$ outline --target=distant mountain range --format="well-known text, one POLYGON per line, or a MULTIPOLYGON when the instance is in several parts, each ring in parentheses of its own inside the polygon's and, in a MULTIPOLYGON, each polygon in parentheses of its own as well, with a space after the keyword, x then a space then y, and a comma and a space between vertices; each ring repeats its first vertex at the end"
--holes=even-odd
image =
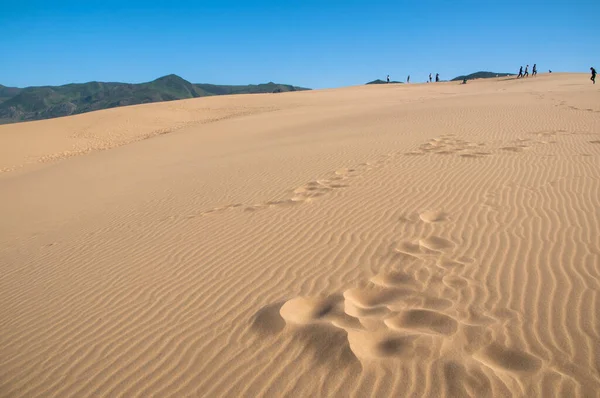
MULTIPOLYGON (((381 80, 382 79, 379 79, 366 83, 366 85, 377 84, 387 84, 387 81, 381 80)), ((392 83, 402 83, 404 82, 394 81, 390 81, 390 85, 392 83)))
POLYGON ((464 75, 456 77, 450 81, 461 81, 465 79, 470 80, 474 79, 489 78, 499 77, 512 76, 516 74, 510 73, 500 73, 492 72, 480 71, 468 75, 464 75))
POLYGON ((236 86, 205 84, 193 84, 176 75, 172 74, 146 83, 137 84, 93 82, 78 84, 69 84, 61 86, 50 86, 19 88, 7 87, 0 85, 0 124, 45 119, 82 113, 121 106, 211 96, 237 94, 270 93, 309 90, 305 88, 269 82, 265 84, 236 86))

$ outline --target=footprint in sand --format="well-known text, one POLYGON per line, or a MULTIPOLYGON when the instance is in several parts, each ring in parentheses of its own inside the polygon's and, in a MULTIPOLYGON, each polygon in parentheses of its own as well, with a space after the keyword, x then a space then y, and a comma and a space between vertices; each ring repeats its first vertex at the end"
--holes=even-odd
POLYGON ((416 242, 408 241, 400 242, 395 249, 396 252, 411 257, 418 259, 423 259, 440 256, 443 253, 449 253, 454 251, 456 244, 448 239, 433 235, 426 238, 421 239, 416 242))
POLYGON ((420 245, 417 242, 416 244, 411 242, 401 242, 395 250, 396 252, 407 255, 408 256, 419 258, 425 254, 422 250, 420 245))
POLYGON ((298 297, 288 301, 281 307, 280 312, 281 316, 286 322, 299 325, 304 325, 319 322, 326 316, 332 312, 339 300, 331 297, 298 297))
MULTIPOLYGON (((462 326, 460 322, 452 316, 442 311, 452 305, 452 301, 439 297, 431 297, 419 289, 428 290, 417 281, 416 276, 400 271, 393 271, 376 274, 364 287, 348 289, 340 295, 316 297, 299 297, 289 300, 279 307, 279 313, 284 322, 294 330, 321 325, 320 333, 330 333, 337 336, 336 331, 341 329, 347 333, 347 344, 355 356, 360 360, 407 359, 417 356, 431 356, 431 338, 447 338, 457 333, 462 326), (413 301, 419 306, 415 308, 402 308, 410 305, 413 301)), ((272 310, 278 306, 273 306, 258 313, 254 321, 265 319, 269 326, 263 328, 255 326, 256 330, 277 330, 280 326, 272 317, 272 310)))
POLYGON ((444 135, 440 137, 435 138, 424 144, 420 145, 418 149, 404 153, 404 155, 411 156, 415 156, 424 155, 430 153, 440 155, 448 155, 457 154, 462 158, 472 159, 475 158, 480 158, 491 154, 477 149, 485 145, 485 143, 476 143, 460 139, 452 135, 444 135))
POLYGON ((345 310, 347 314, 360 318, 365 317, 382 316, 390 313, 390 305, 404 298, 407 298, 414 294, 414 291, 408 289, 383 287, 375 284, 371 284, 364 288, 355 288, 347 290, 343 294, 345 301, 345 310))
MULTIPOLYGON (((330 325, 329 333, 334 336, 340 328, 347 333, 347 344, 355 356, 360 360, 407 359, 420 355, 430 355, 428 336, 449 336, 456 332, 458 324, 453 318, 440 312, 426 309, 410 309, 400 312, 395 312, 389 309, 419 292, 412 290, 371 284, 364 288, 349 289, 340 296, 322 297, 299 297, 289 300, 280 307, 281 318, 294 330, 300 330, 322 324, 321 332, 326 331, 322 328, 330 325)), ((405 277, 397 279, 397 275, 381 276, 375 279, 394 284, 407 282, 405 277)), ((275 321, 265 315, 266 311, 262 311, 254 320, 265 318, 270 325, 276 326, 267 328, 269 330, 280 327, 275 321)), ((255 326, 256 331, 266 329, 255 326)))
MULTIPOLYGON (((239 203, 235 203, 237 204, 231 204, 223 206, 216 207, 208 210, 203 211, 197 214, 198 216, 202 216, 226 211, 226 210, 235 209, 243 206, 243 204, 239 203)), ((197 216, 195 215, 190 215, 185 218, 189 219, 194 218, 197 216)))
POLYGON ((516 153, 523 152, 526 147, 527 149, 527 146, 523 146, 508 146, 500 148, 501 150, 509 152, 514 152, 516 153))
POLYGON ((431 236, 424 239, 419 240, 419 245, 424 248, 432 251, 439 252, 451 251, 455 248, 455 244, 449 240, 436 236, 431 236))
POLYGON ((294 198, 283 200, 273 201, 269 201, 264 204, 267 206, 273 206, 286 207, 295 206, 303 203, 306 199, 301 197, 294 197, 294 198))
POLYGON ((447 275, 442 278, 442 282, 447 286, 453 289, 459 290, 467 288, 469 286, 469 282, 463 277, 455 275, 447 275))
POLYGON ((287 324, 298 325, 312 325, 322 323, 329 323, 335 326, 343 329, 348 328, 363 328, 356 318, 351 316, 344 312, 342 296, 330 296, 326 297, 299 297, 289 300, 281 307, 280 314, 287 324))
POLYGON ((324 195, 333 189, 333 188, 329 186, 328 181, 320 180, 312 181, 294 190, 294 194, 298 197, 306 199, 314 198, 319 197, 324 195))
POLYGON ((392 329, 403 331, 416 331, 431 334, 439 334, 447 336, 453 335, 458 330, 458 322, 453 318, 440 312, 424 309, 413 309, 402 313, 393 317, 385 319, 385 324, 392 329))
POLYGON ((352 330, 348 332, 348 338, 349 346, 357 357, 362 359, 373 360, 391 358, 408 359, 414 357, 418 352, 415 342, 419 336, 412 335, 400 334, 388 331, 372 332, 352 330))
POLYGON ((496 343, 492 343, 473 356, 478 360, 490 368, 521 373, 533 373, 540 369, 542 365, 542 360, 527 353, 517 350, 508 348, 496 343))
POLYGON ((384 287, 392 288, 396 288, 401 287, 411 289, 415 289, 419 290, 422 286, 421 282, 416 279, 415 276, 406 272, 398 271, 392 271, 388 273, 379 273, 369 280, 376 285, 384 287))
POLYGON ((419 215, 419 218, 423 221, 427 223, 437 223, 446 221, 448 219, 448 215, 445 213, 440 211, 434 210, 430 210, 424 212, 419 215))
POLYGON ((465 267, 465 263, 458 260, 451 259, 446 257, 441 257, 437 260, 436 265, 443 270, 447 271, 454 270, 460 270, 464 268, 465 267))

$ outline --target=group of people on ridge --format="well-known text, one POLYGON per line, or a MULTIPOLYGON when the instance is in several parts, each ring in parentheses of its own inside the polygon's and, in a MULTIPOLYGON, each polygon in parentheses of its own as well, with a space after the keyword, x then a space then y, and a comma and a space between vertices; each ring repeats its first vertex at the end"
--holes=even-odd
MULTIPOLYGON (((524 72, 523 73, 523 68, 521 65, 517 78, 528 77, 529 75, 528 71, 529 67, 529 65, 527 65, 524 72)), ((590 67, 591 72, 591 76, 590 80, 595 84, 596 77, 597 73, 594 67, 590 67)), ((532 72, 532 76, 538 75, 537 74, 537 66, 535 63, 533 66, 532 72)), ((550 74, 553 71, 549 71, 550 74)), ((430 77, 431 79, 431 74, 430 77)))
MULTIPOLYGON (((436 73, 435 80, 437 82, 441 81, 439 79, 439 73, 436 73)), ((429 77, 429 81, 427 82, 431 83, 432 81, 432 75, 430 72, 429 77)))
MULTIPOLYGON (((528 77, 529 75, 528 68, 529 70, 529 65, 526 65, 525 71, 523 73, 523 68, 521 65, 518 76, 517 78, 528 77)), ((537 66, 538 65, 534 64, 532 70, 532 76, 536 76, 537 74, 537 66)))
MULTIPOLYGON (((529 76, 529 65, 526 65, 524 72, 521 65, 517 78, 523 78, 529 76)), ((595 69, 591 66, 591 80, 595 85, 595 81, 597 73, 595 69)), ((537 66, 538 65, 534 64, 532 70, 532 76, 537 76, 537 66)), ((437 82, 439 82, 439 73, 436 73, 435 80, 437 82)), ((429 82, 432 82, 432 75, 430 72, 429 77, 429 82)), ((390 77, 391 76, 387 75, 387 83, 390 83, 390 77)), ((407 78, 407 83, 410 83, 410 74, 407 78)), ((466 79, 463 82, 464 85, 466 83, 466 79)))
MULTIPOLYGON (((441 81, 440 80, 439 77, 439 73, 436 73, 435 80, 437 82, 441 81)), ((429 77, 429 82, 432 82, 432 75, 430 72, 429 77)), ((410 83, 410 75, 408 75, 406 83, 410 83)), ((390 77, 391 76, 387 75, 387 83, 390 83, 390 77)))

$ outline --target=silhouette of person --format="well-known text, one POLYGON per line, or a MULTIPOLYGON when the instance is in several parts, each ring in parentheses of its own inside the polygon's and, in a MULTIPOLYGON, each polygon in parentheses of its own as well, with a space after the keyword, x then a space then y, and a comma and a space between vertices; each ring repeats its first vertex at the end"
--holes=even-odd
POLYGON ((432 82, 432 75, 430 72, 429 77, 429 82, 432 82))
POLYGON ((532 70, 532 77, 537 75, 537 66, 538 65, 534 64, 532 70))
POLYGON ((525 72, 524 71, 523 77, 528 77, 529 75, 528 71, 529 65, 526 65, 525 72))
POLYGON ((523 68, 521 65, 517 79, 518 78, 524 77, 523 76, 523 68))
POLYGON ((387 75, 387 83, 391 82, 390 81, 390 77, 391 76, 387 75))
POLYGON ((437 83, 438 81, 439 83, 439 73, 436 73, 436 79, 435 77, 437 83))
POLYGON ((594 84, 595 84, 596 74, 597 74, 595 69, 592 67, 590 68, 591 72, 591 79, 590 79, 593 83, 594 84))
POLYGON ((410 83, 410 75, 408 75, 407 79, 407 83, 410 83))

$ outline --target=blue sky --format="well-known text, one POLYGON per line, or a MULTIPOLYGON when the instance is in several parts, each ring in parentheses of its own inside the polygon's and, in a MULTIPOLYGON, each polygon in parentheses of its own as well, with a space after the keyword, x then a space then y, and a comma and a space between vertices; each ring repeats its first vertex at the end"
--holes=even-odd
POLYGON ((390 74, 392 79, 403 80, 410 74, 413 82, 424 81, 429 72, 439 72, 442 80, 477 71, 516 72, 520 65, 537 63, 539 71, 589 71, 590 66, 600 67, 600 8, 595 1, 565 0, 488 2, 484 1, 388 1, 316 0, 124 1, 16 1, 0 0, 0 84, 10 86, 55 85, 73 82, 102 81, 145 82, 173 72, 194 83, 245 84, 272 81, 317 88, 357 85, 390 74))

